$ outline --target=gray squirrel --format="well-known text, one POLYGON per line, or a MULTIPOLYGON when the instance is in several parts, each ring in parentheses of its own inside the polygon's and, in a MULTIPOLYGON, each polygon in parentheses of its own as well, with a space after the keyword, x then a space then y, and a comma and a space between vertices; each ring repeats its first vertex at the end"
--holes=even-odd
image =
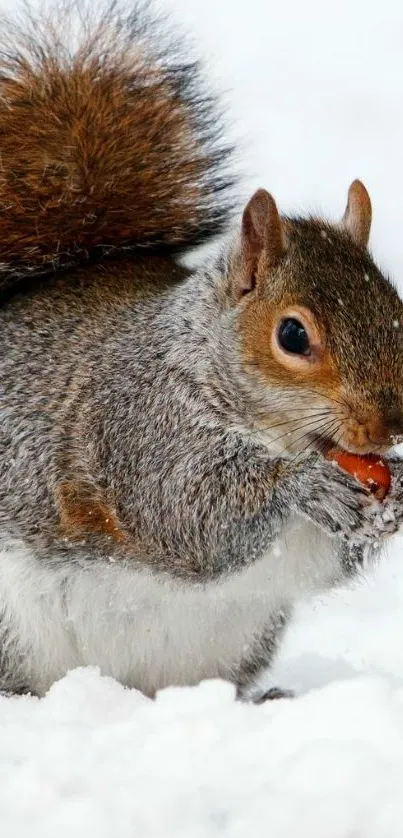
POLYGON ((204 268, 191 273, 177 257, 226 228, 231 208, 231 153, 221 141, 214 102, 203 90, 196 66, 178 60, 175 45, 161 46, 158 26, 139 7, 126 16, 113 3, 96 22, 82 14, 82 41, 72 53, 63 42, 68 6, 17 27, 6 23, 7 49, 0 57, 0 213, 0 690, 41 695, 72 667, 89 664, 150 696, 166 685, 192 685, 207 677, 232 680, 241 699, 257 701, 281 695, 281 687, 268 689, 262 677, 272 662, 296 600, 339 584, 361 569, 364 554, 375 554, 403 520, 403 465, 391 456, 392 488, 380 503, 355 478, 325 458, 330 447, 385 454, 403 435, 403 306, 394 287, 374 263, 367 249, 371 220, 370 198, 359 180, 351 184, 345 217, 334 225, 317 218, 282 218, 270 193, 258 189, 244 209, 241 225, 204 268))

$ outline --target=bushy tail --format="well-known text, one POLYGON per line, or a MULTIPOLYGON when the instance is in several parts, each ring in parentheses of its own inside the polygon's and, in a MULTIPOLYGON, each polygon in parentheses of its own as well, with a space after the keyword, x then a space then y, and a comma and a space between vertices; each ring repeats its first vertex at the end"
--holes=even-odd
POLYGON ((11 278, 58 269, 117 250, 147 247, 180 250, 196 245, 221 230, 228 217, 231 182, 226 172, 229 149, 221 144, 219 115, 211 98, 204 93, 197 64, 182 62, 175 43, 161 45, 161 24, 150 19, 150 11, 138 5, 129 13, 121 12, 114 2, 95 17, 88 7, 84 14, 81 2, 58 5, 49 13, 43 7, 39 17, 26 16, 17 24, 3 21, 3 45, 0 58, 0 286, 9 284, 11 278))

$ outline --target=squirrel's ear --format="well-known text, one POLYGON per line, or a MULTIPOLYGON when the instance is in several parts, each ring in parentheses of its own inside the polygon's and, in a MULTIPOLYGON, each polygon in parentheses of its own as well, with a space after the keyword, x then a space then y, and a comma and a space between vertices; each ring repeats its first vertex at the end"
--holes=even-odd
POLYGON ((241 236, 241 266, 236 289, 238 298, 253 290, 258 283, 258 266, 264 262, 265 269, 262 273, 262 278, 267 269, 275 268, 286 251, 286 240, 282 222, 273 198, 265 189, 260 189, 254 193, 243 212, 241 236))
POLYGON ((369 238, 372 216, 372 210, 370 197, 364 185, 359 180, 355 180, 350 186, 348 193, 348 200, 346 209, 342 221, 342 225, 357 245, 363 248, 367 247, 369 238))

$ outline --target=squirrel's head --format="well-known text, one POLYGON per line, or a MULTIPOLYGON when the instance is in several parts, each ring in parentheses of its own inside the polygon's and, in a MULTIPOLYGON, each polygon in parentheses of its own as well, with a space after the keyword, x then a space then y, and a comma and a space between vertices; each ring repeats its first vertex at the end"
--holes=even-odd
POLYGON ((337 445, 353 452, 385 451, 403 438, 403 304, 393 286, 375 264, 367 249, 371 220, 371 201, 363 184, 356 180, 350 187, 346 211, 340 224, 331 225, 318 219, 281 218, 271 195, 262 189, 255 193, 244 210, 240 243, 230 273, 232 304, 236 306, 244 368, 248 378, 254 382, 254 419, 273 441, 281 441, 281 449, 299 452, 309 446, 323 450, 337 445))

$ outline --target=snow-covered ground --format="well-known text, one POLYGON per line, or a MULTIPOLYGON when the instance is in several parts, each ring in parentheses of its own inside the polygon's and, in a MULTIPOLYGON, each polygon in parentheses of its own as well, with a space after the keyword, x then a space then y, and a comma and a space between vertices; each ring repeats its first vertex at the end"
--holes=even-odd
MULTIPOLYGON (((196 688, 164 690, 154 703, 91 670, 78 670, 53 686, 47 698, 0 698, 0 834, 12 838, 212 838, 219 835, 240 838, 398 838, 403 834, 403 537, 396 538, 378 569, 349 588, 300 606, 274 671, 279 684, 296 689, 300 697, 255 707, 236 704, 231 686, 215 681, 196 688)), ((211 74, 218 89, 226 87, 233 135, 242 141, 240 156, 245 196, 258 185, 270 188, 284 211, 315 209, 337 218, 343 211, 348 183, 360 176, 370 189, 374 205, 373 250, 403 289, 403 165, 403 6, 400 0, 247 0, 159 0, 189 30, 212 64, 211 74)))
POLYGON ((235 702, 231 685, 212 680, 195 688, 162 690, 155 703, 101 675, 95 670, 77 670, 53 686, 46 698, 0 698, 0 834, 12 838, 182 838, 391 838, 401 838, 403 831, 403 576, 399 564, 399 542, 392 557, 368 581, 301 610, 275 670, 280 683, 299 689, 298 700, 283 700, 256 707, 235 702))

